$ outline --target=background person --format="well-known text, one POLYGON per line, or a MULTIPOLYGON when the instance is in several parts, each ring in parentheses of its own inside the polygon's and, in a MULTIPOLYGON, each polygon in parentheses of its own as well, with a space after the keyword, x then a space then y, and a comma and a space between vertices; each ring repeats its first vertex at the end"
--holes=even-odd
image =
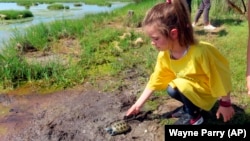
POLYGON ((191 15, 192 10, 191 3, 192 5, 192 0, 186 0, 188 5, 188 8, 191 15))
POLYGON ((247 55, 247 69, 246 74, 247 86, 248 94, 250 97, 250 0, 248 3, 248 40, 247 55))
POLYGON ((198 21, 202 14, 203 14, 203 17, 204 29, 209 30, 213 30, 217 28, 215 27, 214 26, 210 24, 209 18, 209 14, 211 6, 211 1, 209 0, 202 0, 200 4, 197 12, 195 16, 194 23, 193 22, 192 26, 195 27, 198 21))

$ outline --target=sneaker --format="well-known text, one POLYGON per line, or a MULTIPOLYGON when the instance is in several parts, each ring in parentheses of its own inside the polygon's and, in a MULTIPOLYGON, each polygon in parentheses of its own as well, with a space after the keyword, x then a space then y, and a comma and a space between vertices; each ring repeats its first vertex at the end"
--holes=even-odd
POLYGON ((185 114, 178 119, 174 124, 175 125, 201 125, 204 121, 203 117, 200 115, 196 118, 194 118, 190 115, 187 113, 185 114))
POLYGON ((194 28, 196 26, 195 23, 192 23, 192 27, 194 28))
POLYGON ((186 114, 185 109, 184 111, 184 106, 180 106, 182 107, 176 108, 178 109, 174 111, 171 116, 173 118, 179 118, 185 114, 186 114))
POLYGON ((215 27, 210 24, 203 27, 205 28, 203 29, 208 30, 213 30, 217 28, 215 27))

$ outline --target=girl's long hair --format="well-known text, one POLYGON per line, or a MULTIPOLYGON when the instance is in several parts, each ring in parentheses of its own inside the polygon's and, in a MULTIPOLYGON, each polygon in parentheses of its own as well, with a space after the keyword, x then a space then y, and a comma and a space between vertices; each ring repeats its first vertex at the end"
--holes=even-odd
POLYGON ((143 21, 142 25, 144 26, 151 25, 155 25, 161 33, 167 37, 169 37, 170 31, 175 27, 178 31, 178 40, 181 46, 193 45, 197 42, 194 36, 193 29, 191 22, 190 14, 186 0, 169 0, 170 2, 159 3, 157 4, 148 11, 143 21))

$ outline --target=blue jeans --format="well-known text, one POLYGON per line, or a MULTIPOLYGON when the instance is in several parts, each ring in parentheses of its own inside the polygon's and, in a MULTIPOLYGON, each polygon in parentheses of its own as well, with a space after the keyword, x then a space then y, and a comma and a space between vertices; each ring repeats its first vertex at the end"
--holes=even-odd
POLYGON ((184 111, 191 115, 191 116, 196 117, 200 114, 200 108, 195 105, 187 98, 176 88, 171 88, 173 87, 169 86, 167 88, 167 93, 173 98, 181 102, 182 104, 183 102, 183 105, 184 111))

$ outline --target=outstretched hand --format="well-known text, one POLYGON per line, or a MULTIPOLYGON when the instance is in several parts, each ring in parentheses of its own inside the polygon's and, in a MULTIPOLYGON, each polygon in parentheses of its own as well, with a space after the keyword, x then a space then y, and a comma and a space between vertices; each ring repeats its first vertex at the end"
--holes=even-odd
POLYGON ((219 107, 216 114, 217 119, 219 119, 222 114, 224 122, 227 122, 228 121, 234 116, 235 112, 232 106, 228 107, 219 106, 219 107))
POLYGON ((134 104, 135 105, 132 105, 129 109, 126 114, 126 116, 129 116, 138 114, 140 111, 140 107, 138 107, 134 104))

